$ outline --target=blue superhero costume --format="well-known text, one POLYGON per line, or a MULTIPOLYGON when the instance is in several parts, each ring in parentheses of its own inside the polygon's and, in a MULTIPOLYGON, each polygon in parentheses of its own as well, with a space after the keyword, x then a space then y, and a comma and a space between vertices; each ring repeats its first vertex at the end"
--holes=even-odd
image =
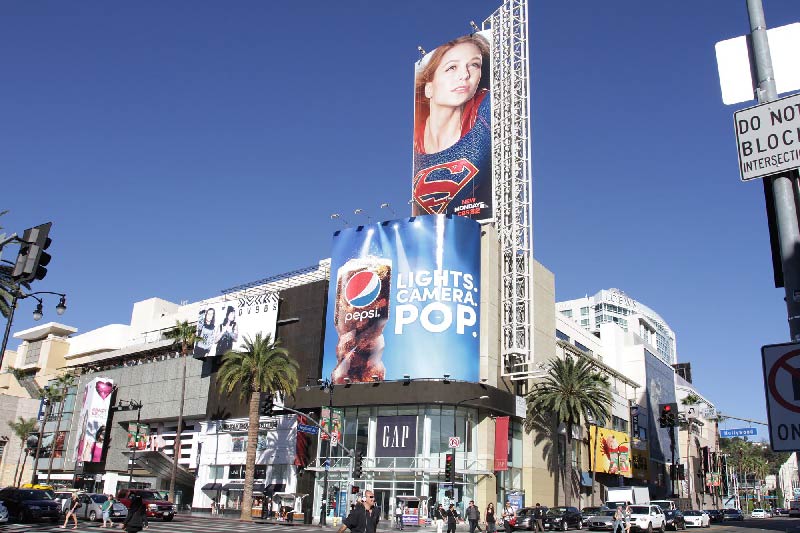
MULTIPOLYGON (((412 213, 416 215, 429 214, 455 214, 477 219, 492 218, 491 141, 491 106, 488 91, 484 90, 477 94, 465 108, 462 132, 467 124, 471 126, 458 142, 443 151, 431 154, 423 153, 420 140, 415 143, 414 158, 414 174, 412 194, 414 200, 412 213)), ((423 131, 418 131, 417 139, 423 139, 423 131)))

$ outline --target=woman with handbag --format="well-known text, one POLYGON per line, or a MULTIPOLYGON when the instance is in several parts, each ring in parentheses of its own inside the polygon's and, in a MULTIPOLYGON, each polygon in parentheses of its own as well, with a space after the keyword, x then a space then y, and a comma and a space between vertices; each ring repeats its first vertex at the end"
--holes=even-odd
POLYGON ((76 510, 82 506, 78 499, 76 494, 72 494, 71 498, 65 518, 65 523, 59 527, 66 528, 71 516, 74 522, 72 529, 77 529, 78 525, 78 522, 76 514, 76 510))
POLYGON ((491 502, 487 506, 485 514, 486 528, 487 533, 496 533, 496 520, 494 506, 491 502))

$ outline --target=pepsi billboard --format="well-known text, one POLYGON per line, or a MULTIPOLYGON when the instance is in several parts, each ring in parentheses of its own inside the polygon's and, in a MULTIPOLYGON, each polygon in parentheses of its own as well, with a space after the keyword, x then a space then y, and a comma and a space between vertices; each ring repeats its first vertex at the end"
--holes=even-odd
POLYGON ((345 229, 334 233, 323 364, 323 375, 338 383, 402 379, 406 374, 416 378, 431 378, 449 374, 455 380, 475 381, 479 380, 480 224, 468 218, 450 215, 427 215, 345 229))
POLYGON ((491 32, 483 31, 459 37, 441 45, 420 59, 415 65, 415 100, 413 150, 412 215, 437 214, 454 214, 478 220, 493 218, 492 150, 490 78, 491 32))

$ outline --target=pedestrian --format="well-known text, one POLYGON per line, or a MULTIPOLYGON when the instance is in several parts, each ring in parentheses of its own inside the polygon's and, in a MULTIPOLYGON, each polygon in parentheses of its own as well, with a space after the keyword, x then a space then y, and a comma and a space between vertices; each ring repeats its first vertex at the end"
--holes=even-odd
POLYGON ((111 510, 113 506, 113 501, 114 499, 112 495, 107 495, 107 500, 102 504, 101 509, 102 519, 102 523, 101 527, 103 528, 107 527, 106 523, 113 528, 113 523, 110 518, 111 510))
POLYGON ((515 513, 509 501, 506 501, 502 514, 504 529, 506 533, 512 533, 513 529, 511 522, 512 518, 514 517, 515 513))
POLYGON ((142 498, 137 494, 132 494, 130 500, 130 507, 127 515, 121 527, 129 533, 137 533, 145 527, 146 521, 146 510, 142 498))
POLYGON ((534 530, 540 532, 544 532, 543 524, 544 516, 545 512, 543 507, 537 502, 535 506, 533 511, 534 525, 534 530))
POLYGON ((434 511, 433 516, 434 521, 436 526, 436 533, 442 533, 443 526, 446 513, 445 512, 442 504, 440 502, 434 511))
POLYGON ((75 494, 72 494, 68 509, 65 518, 64 524, 59 527, 66 528, 71 516, 74 522, 72 529, 77 529, 78 525, 78 522, 76 514, 77 509, 81 507, 81 504, 75 494))
POLYGON ((215 498, 212 498, 211 501, 210 506, 211 514, 212 516, 216 516, 218 514, 218 510, 217 503, 215 498))
POLYGON ((454 504, 450 504, 446 514, 447 518, 447 533, 455 533, 458 519, 458 513, 456 509, 454 504))
POLYGON ((465 515, 468 521, 469 525, 469 533, 475 533, 476 528, 480 529, 479 528, 480 512, 477 506, 475 506, 474 501, 470 500, 469 504, 465 512, 465 515))
POLYGON ((485 514, 486 528, 486 533, 496 533, 496 520, 494 506, 491 502, 487 506, 485 514))
POLYGON ((364 498, 363 502, 357 504, 350 513, 343 521, 336 533, 344 533, 346 529, 350 529, 351 533, 377 533, 377 529, 380 518, 380 511, 375 504, 375 498, 374 493, 370 490, 364 491, 364 498))
POLYGON ((402 523, 403 510, 400 502, 398 502, 396 506, 395 512, 395 516, 396 526, 398 529, 403 530, 403 521, 402 523))
POLYGON ((623 527, 624 515, 624 511, 622 505, 618 505, 613 516, 612 533, 617 533, 617 530, 623 527))
MULTIPOLYGON (((630 533, 631 525, 631 512, 632 514, 631 506, 631 502, 627 500, 624 510, 624 515, 625 533, 630 533)), ((677 525, 676 528, 677 531, 677 525)))

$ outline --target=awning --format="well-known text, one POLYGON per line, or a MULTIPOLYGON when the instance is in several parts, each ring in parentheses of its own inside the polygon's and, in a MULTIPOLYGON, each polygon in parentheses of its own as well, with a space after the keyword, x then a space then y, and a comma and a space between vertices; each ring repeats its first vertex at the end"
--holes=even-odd
POLYGON ((254 493, 256 492, 263 493, 265 487, 263 483, 254 483, 253 487, 253 491, 254 493))
POLYGON ((241 483, 226 483, 228 484, 224 485, 223 489, 228 490, 243 490, 245 484, 241 483))
POLYGON ((220 483, 208 483, 203 486, 201 490, 218 490, 222 489, 222 484, 220 483))
POLYGON ((286 489, 286 484, 278 483, 280 484, 271 484, 267 485, 264 491, 264 495, 271 497, 277 493, 282 491, 286 489))
POLYGON ((592 480, 591 474, 588 472, 581 472, 581 485, 585 487, 590 487, 593 485, 592 480))

